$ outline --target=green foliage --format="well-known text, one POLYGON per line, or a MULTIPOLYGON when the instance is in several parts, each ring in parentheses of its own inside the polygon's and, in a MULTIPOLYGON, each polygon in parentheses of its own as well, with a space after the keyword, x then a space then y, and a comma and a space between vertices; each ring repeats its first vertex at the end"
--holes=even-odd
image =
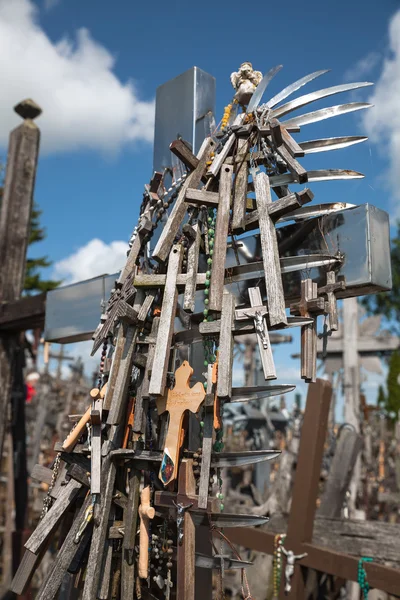
POLYGON ((386 397, 383 386, 381 385, 380 384, 378 391, 377 405, 383 408, 385 407, 386 403, 386 397))
MULTIPOLYGON (((54 289, 60 285, 61 281, 49 280, 42 279, 40 269, 46 268, 50 267, 52 263, 47 256, 43 256, 33 259, 28 257, 26 263, 26 271, 24 287, 24 291, 28 296, 33 292, 46 292, 54 289)), ((45 239, 46 235, 45 229, 40 226, 40 217, 42 212, 35 203, 33 207, 31 218, 31 225, 28 246, 41 241, 45 239)))
POLYGON ((392 412, 397 414, 400 409, 400 386, 397 381, 400 374, 400 351, 396 351, 391 354, 389 364, 389 368, 387 380, 387 396, 385 404, 385 408, 388 412, 392 412))
POLYGON ((382 292, 375 295, 363 297, 362 303, 370 314, 382 314, 391 322, 391 326, 394 331, 400 332, 400 221, 397 221, 397 231, 396 235, 391 241, 391 254, 392 272, 393 286, 391 292, 382 292))

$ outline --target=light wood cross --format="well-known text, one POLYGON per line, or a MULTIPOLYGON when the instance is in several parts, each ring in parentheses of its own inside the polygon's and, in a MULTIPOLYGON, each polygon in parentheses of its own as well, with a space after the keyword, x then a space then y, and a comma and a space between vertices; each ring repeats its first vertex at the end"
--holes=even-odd
POLYGON ((149 526, 149 520, 154 518, 155 514, 155 509, 150 504, 150 485, 143 488, 141 495, 141 502, 138 510, 140 519, 140 533, 139 556, 139 577, 142 578, 147 579, 148 575, 149 548, 150 539, 149 526))
POLYGON ((267 325, 265 321, 265 317, 268 313, 268 309, 262 305, 262 299, 259 287, 254 287, 248 289, 251 306, 251 308, 248 308, 235 310, 235 319, 240 320, 253 319, 257 336, 258 345, 263 368, 265 380, 276 379, 276 373, 267 325))
POLYGON ((184 361, 180 367, 175 371, 175 386, 172 390, 168 390, 167 395, 156 400, 159 415, 166 411, 169 411, 169 423, 159 477, 165 486, 175 479, 177 475, 180 443, 183 419, 185 411, 189 410, 194 413, 197 413, 205 397, 205 392, 203 384, 199 382, 190 389, 189 383, 193 370, 188 361, 184 361))
POLYGON ((336 275, 334 271, 328 271, 326 275, 327 279, 326 285, 318 289, 318 295, 327 295, 327 307, 329 318, 329 326, 331 331, 338 331, 338 319, 337 302, 336 297, 334 293, 340 290, 344 290, 346 286, 345 281, 343 277, 339 278, 336 282, 336 275))

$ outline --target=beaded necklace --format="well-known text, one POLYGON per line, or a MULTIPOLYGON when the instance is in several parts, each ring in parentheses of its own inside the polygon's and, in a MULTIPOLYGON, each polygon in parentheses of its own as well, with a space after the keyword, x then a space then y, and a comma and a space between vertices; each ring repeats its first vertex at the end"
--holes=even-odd
POLYGON ((282 547, 286 538, 286 534, 277 534, 274 539, 273 569, 273 598, 276 599, 279 597, 279 593, 281 580, 282 566, 282 547))
POLYGON ((368 563, 373 562, 373 558, 367 557, 361 557, 358 563, 358 583, 361 589, 362 595, 364 600, 367 600, 370 587, 367 578, 367 574, 364 567, 364 563, 368 563))

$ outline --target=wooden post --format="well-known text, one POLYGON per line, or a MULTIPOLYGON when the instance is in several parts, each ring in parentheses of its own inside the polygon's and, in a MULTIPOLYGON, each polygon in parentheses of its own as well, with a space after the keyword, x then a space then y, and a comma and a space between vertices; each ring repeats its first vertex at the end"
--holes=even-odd
MULTIPOLYGON (((33 120, 40 115, 41 109, 31 100, 25 100, 13 108, 25 121, 10 133, 6 174, 0 213, 0 301, 2 305, 19 300, 24 286, 26 255, 29 236, 30 222, 33 200, 33 194, 39 147, 40 132, 33 120)), ((12 400, 12 429, 14 460, 16 527, 13 548, 13 573, 19 564, 23 529, 25 525, 25 516, 27 496, 27 480, 25 430, 25 390, 22 373, 22 369, 24 365, 20 334, 15 332, 2 332, 0 339, 0 385, 2 392, 0 402, 0 457, 2 453, 10 406, 12 400)))
MULTIPOLYGON (((185 511, 183 529, 183 540, 182 545, 178 543, 177 556, 177 563, 178 567, 177 576, 177 600, 194 600, 195 596, 195 526, 190 511, 185 511)), ((196 490, 192 467, 192 460, 183 459, 179 473, 178 490, 178 502, 180 502, 179 495, 185 496, 195 494, 196 490)))

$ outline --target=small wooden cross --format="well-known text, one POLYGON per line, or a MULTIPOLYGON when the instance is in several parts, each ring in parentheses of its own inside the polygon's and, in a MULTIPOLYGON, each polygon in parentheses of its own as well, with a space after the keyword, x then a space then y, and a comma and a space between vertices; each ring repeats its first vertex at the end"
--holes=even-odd
POLYGON ((276 374, 271 345, 269 339, 268 329, 264 317, 268 313, 268 309, 262 305, 262 299, 259 287, 254 287, 248 289, 251 306, 250 308, 235 310, 235 318, 238 320, 253 319, 257 336, 258 345, 260 353, 263 369, 265 380, 276 379, 276 374))
POLYGON ((182 426, 184 414, 187 409, 196 414, 205 397, 205 392, 203 384, 199 382, 190 389, 189 382, 194 370, 187 361, 184 361, 180 367, 175 371, 175 386, 172 390, 168 390, 167 396, 160 397, 156 402, 159 416, 165 411, 169 411, 169 422, 163 457, 159 474, 159 477, 165 486, 175 479, 177 475, 182 426))
POLYGON ((141 495, 141 502, 138 511, 140 519, 140 536, 139 559, 139 577, 142 578, 147 579, 148 575, 149 545, 150 540, 149 525, 149 520, 154 518, 155 514, 155 509, 150 504, 150 485, 143 488, 141 495))
POLYGON ((336 275, 334 271, 328 271, 326 275, 327 281, 326 285, 318 289, 318 295, 327 295, 327 309, 329 317, 329 326, 331 331, 338 331, 338 319, 337 302, 335 292, 340 290, 344 290, 346 286, 344 277, 339 277, 336 282, 336 275))
POLYGON ((301 332, 301 377, 307 382, 316 382, 316 376, 317 344, 316 319, 317 314, 322 314, 325 310, 325 301, 317 296, 317 285, 309 278, 301 281, 301 299, 299 303, 293 304, 290 307, 291 314, 298 315, 309 318, 315 315, 313 323, 303 326, 301 332))

